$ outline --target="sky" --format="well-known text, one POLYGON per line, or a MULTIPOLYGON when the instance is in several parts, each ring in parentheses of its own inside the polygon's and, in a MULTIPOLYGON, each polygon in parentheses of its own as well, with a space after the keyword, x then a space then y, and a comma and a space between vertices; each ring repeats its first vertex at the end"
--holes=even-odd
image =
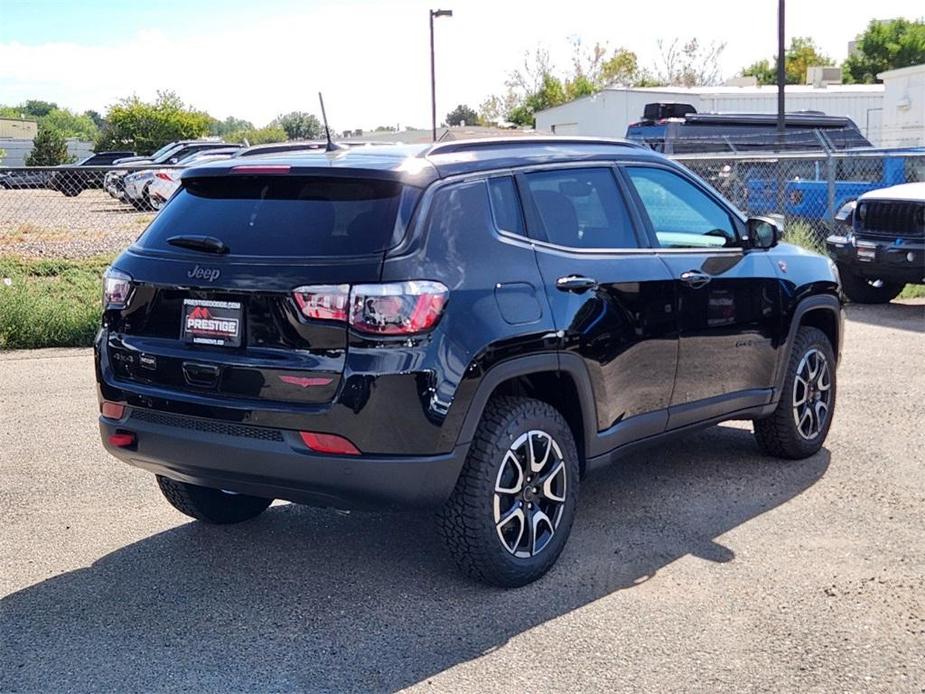
MULTIPOLYGON (((437 114, 439 120, 459 102, 476 107, 490 94, 503 92, 506 75, 523 63, 524 53, 541 45, 563 71, 570 63, 572 38, 634 50, 645 67, 659 58, 658 40, 695 37, 703 43, 725 42, 721 64, 726 77, 758 59, 772 56, 776 48, 776 0, 533 1, 433 0, 153 0, 0 0, 0 104, 12 105, 31 98, 53 101, 78 111, 93 109, 102 113, 118 99, 134 94, 149 100, 160 90, 174 90, 188 103, 219 118, 231 115, 264 125, 279 114, 299 109, 317 113, 317 92, 322 90, 333 129, 370 129, 380 125, 429 127, 430 115, 428 9, 453 9, 454 17, 436 19, 437 114)), ((799 0, 789 0, 787 36, 812 36, 825 53, 840 61, 847 55, 847 43, 874 18, 918 18, 925 14, 921 0, 799 0)))

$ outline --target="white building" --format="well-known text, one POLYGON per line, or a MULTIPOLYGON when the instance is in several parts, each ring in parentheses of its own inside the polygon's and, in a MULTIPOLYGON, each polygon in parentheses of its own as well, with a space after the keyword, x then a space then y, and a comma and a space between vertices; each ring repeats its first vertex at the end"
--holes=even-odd
MULTIPOLYGON (((536 113, 536 131, 567 135, 625 137, 628 124, 641 120, 644 104, 654 102, 677 102, 691 104, 699 112, 748 112, 777 113, 777 86, 720 86, 716 87, 699 87, 607 88, 596 94, 536 113)), ((853 119, 863 134, 875 145, 881 145, 881 117, 884 113, 884 85, 839 85, 818 87, 807 85, 788 85, 785 91, 786 111, 817 110, 830 115, 847 116, 853 119)), ((918 76, 919 120, 921 124, 922 85, 925 73, 918 76)))
POLYGON ((885 90, 882 107, 881 120, 881 145, 890 147, 925 146, 925 64, 886 71, 876 76, 883 81, 885 90))

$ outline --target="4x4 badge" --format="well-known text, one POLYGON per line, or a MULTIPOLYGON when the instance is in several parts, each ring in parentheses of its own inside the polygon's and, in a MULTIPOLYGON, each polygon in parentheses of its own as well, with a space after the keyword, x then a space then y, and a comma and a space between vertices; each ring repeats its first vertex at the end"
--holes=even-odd
POLYGON ((221 272, 218 268, 205 268, 201 267, 197 264, 194 268, 188 271, 187 276, 191 279, 203 279, 207 281, 212 282, 220 276, 221 272))

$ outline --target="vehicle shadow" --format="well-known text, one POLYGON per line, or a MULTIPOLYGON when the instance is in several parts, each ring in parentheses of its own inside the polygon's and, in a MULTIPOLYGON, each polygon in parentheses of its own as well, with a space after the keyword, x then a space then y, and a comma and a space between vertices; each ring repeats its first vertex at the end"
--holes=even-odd
POLYGON ((802 462, 786 462, 760 456, 749 431, 717 426, 676 443, 628 457, 624 463, 585 478, 573 535, 557 566, 543 579, 525 588, 503 592, 460 578, 444 552, 429 515, 352 514, 287 505, 275 506, 258 519, 232 528, 189 523, 121 548, 84 569, 57 576, 18 592, 0 602, 0 630, 4 641, 0 690, 266 690, 391 691, 408 686, 503 645, 509 638, 609 594, 649 580, 668 564, 689 554, 717 563, 735 559, 734 549, 717 544, 715 538, 800 494, 824 476, 830 460, 826 450, 802 462))
POLYGON ((925 333, 925 303, 903 303, 901 300, 879 305, 847 304, 846 309, 846 319, 877 326, 925 333))

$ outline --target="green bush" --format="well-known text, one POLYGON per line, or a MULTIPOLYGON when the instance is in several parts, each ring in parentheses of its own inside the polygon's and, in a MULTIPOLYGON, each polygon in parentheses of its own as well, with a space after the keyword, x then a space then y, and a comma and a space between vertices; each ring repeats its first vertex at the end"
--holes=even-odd
POLYGON ((813 230, 811 226, 804 222, 786 222, 783 237, 783 241, 796 245, 819 254, 825 255, 826 253, 824 242, 813 230))
POLYGON ((101 311, 101 275, 110 262, 109 257, 80 260, 29 260, 0 258, 0 349, 30 348, 91 345, 100 323, 101 311))

